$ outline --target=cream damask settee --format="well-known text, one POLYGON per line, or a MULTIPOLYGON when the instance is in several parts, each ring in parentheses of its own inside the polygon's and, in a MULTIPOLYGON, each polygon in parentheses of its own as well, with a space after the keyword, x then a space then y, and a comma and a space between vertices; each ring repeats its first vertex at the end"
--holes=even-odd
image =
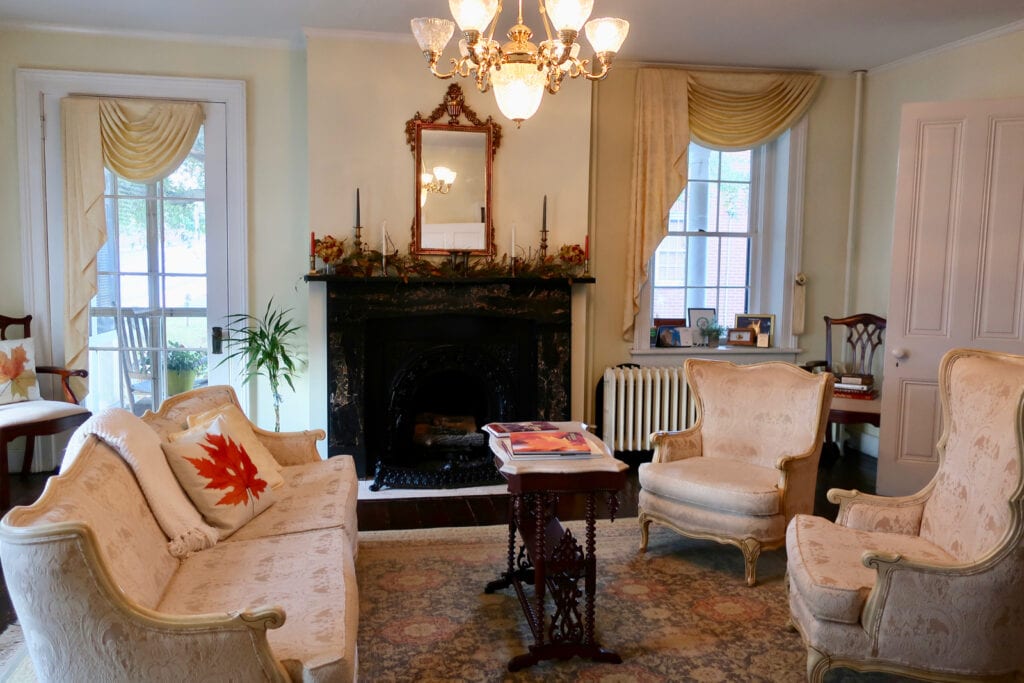
MULTIPOLYGON (((357 476, 350 456, 320 460, 314 441, 324 437, 322 430, 288 433, 267 432, 253 426, 253 431, 283 468, 274 504, 232 534, 208 548, 179 557, 170 552, 168 541, 131 467, 104 441, 89 435, 68 468, 50 481, 36 504, 11 510, 0 523, 0 556, 6 581, 34 667, 42 681, 350 681, 355 679, 358 606, 355 571, 357 476)), ((186 428, 187 417, 226 403, 239 403, 231 387, 207 387, 167 399, 158 414, 149 413, 142 419, 161 435, 186 428)))

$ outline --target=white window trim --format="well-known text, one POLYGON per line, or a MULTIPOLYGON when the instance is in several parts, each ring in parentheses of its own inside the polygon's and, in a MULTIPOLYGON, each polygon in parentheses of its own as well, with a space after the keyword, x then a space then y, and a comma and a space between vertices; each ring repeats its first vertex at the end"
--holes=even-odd
MULTIPOLYGON (((792 285, 801 269, 802 258, 803 216, 808 118, 804 116, 789 131, 788 158, 787 162, 788 186, 785 217, 776 217, 776 222, 784 221, 784 225, 774 227, 775 235, 779 229, 784 231, 785 259, 780 293, 775 298, 781 297, 781 303, 772 303, 771 269, 762 267, 768 223, 775 213, 776 203, 772 189, 777 174, 762 174, 756 192, 752 192, 752 207, 757 203, 763 208, 755 214, 759 222, 751 241, 752 256, 756 251, 758 258, 752 258, 749 312, 776 314, 777 337, 773 340, 773 351, 798 352, 798 337, 792 334, 792 285)), ((650 354, 651 300, 651 283, 649 278, 641 292, 640 307, 634 328, 633 356, 650 354)), ((658 349, 660 355, 716 354, 716 349, 701 348, 697 349, 658 349)), ((770 148, 761 158, 762 170, 780 162, 776 148, 770 148)), ((653 268, 648 274, 653 277, 653 268)))
MULTIPOLYGON (((24 308, 33 314, 33 335, 37 340, 37 352, 42 359, 63 359, 63 326, 52 324, 58 302, 63 302, 63 291, 51 292, 49 271, 64 265, 49 257, 49 221, 62 225, 63 217, 47 216, 46 195, 63 197, 63 178, 62 159, 44 159, 38 131, 42 124, 45 136, 60 135, 60 121, 45 121, 45 100, 75 94, 101 96, 143 97, 224 103, 226 116, 227 236, 233 255, 227 275, 229 283, 229 311, 248 311, 247 185, 246 108, 245 83, 240 80, 208 79, 98 73, 36 69, 17 69, 16 74, 16 95, 22 254, 24 308)), ((248 409, 248 392, 238 392, 243 409, 248 409)))

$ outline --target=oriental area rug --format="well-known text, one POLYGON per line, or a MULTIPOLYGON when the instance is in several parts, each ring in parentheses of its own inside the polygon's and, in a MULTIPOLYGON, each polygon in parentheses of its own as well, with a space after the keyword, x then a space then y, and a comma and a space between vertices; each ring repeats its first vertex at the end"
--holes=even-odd
MULTIPOLYGON (((361 532, 357 566, 360 600, 358 650, 360 682, 451 682, 581 681, 619 683, 692 682, 746 682, 797 683, 805 680, 805 650, 799 636, 787 628, 789 613, 784 583, 785 557, 782 551, 764 552, 758 564, 758 585, 750 589, 744 582, 742 553, 734 547, 684 538, 653 524, 647 553, 638 553, 639 527, 635 517, 611 522, 599 521, 597 533, 598 577, 596 616, 598 642, 621 655, 623 664, 594 663, 588 660, 547 661, 513 674, 506 669, 509 659, 526 651, 531 634, 512 587, 487 595, 483 586, 500 575, 506 561, 507 528, 503 526, 446 528, 429 530, 361 532)), ((0 638, 0 681, 29 682, 36 680, 15 623, 0 638)), ((889 683, 911 679, 838 670, 827 675, 827 683, 889 683)), ((585 536, 582 522, 568 522, 577 539, 585 536)))
MULTIPOLYGON (((526 651, 532 635, 512 587, 487 595, 482 588, 500 574, 506 561, 507 528, 500 526, 361 533, 357 570, 360 596, 359 675, 361 681, 606 681, 610 683, 689 681, 804 682, 806 652, 799 635, 787 628, 789 613, 784 582, 786 557, 782 551, 765 552, 758 563, 758 586, 746 587, 742 553, 732 546, 687 539, 653 524, 647 553, 638 553, 640 534, 636 518, 597 523, 598 580, 596 618, 598 643, 621 654, 623 664, 594 663, 588 660, 547 661, 515 673, 507 672, 507 660, 526 651)), ((896 681, 901 679, 836 670, 826 678, 829 683, 855 681, 896 681)), ((584 537, 583 523, 566 524, 579 539, 584 537)))

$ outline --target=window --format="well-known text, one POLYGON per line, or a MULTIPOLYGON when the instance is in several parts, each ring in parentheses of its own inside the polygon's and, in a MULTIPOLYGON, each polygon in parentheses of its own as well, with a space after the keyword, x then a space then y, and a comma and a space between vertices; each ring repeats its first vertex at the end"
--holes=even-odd
POLYGON ((146 185, 128 181, 105 168, 105 194, 108 240, 98 253, 98 291, 90 306, 90 374, 94 379, 88 399, 94 409, 116 405, 136 410, 136 400, 146 398, 138 410, 157 407, 160 399, 190 387, 169 385, 164 369, 190 369, 196 373, 194 381, 206 383, 207 271, 205 125, 185 160, 168 178, 146 185), (181 368, 186 359, 190 368, 181 368))
POLYGON ((759 149, 734 152, 715 151, 691 142, 689 149, 688 184, 669 212, 669 233, 655 253, 652 274, 652 318, 686 319, 688 308, 712 308, 717 310, 719 319, 728 327, 736 314, 748 312, 750 281, 750 265, 756 226, 751 205, 757 180, 759 149))
POLYGON ((648 285, 643 289, 633 351, 641 352, 650 348, 650 329, 654 319, 688 319, 688 308, 715 308, 719 323, 731 328, 738 313, 774 314, 777 324, 772 343, 774 347, 791 348, 796 344, 792 334, 791 284, 799 269, 802 241, 803 171, 807 126, 805 118, 788 131, 764 145, 748 150, 722 152, 691 142, 689 149, 688 184, 669 211, 668 233, 650 261, 648 285))

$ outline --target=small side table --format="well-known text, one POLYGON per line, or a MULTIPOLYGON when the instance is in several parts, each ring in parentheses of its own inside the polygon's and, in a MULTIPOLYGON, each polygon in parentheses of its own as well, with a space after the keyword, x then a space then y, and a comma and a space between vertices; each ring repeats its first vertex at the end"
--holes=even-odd
MULTIPOLYGON (((488 584, 484 592, 492 593, 510 586, 514 587, 535 639, 528 652, 514 657, 508 663, 508 670, 516 671, 547 659, 567 659, 577 656, 610 663, 622 663, 618 654, 601 646, 595 639, 596 545, 596 500, 598 495, 607 495, 613 521, 618 502, 617 494, 625 485, 628 466, 615 458, 600 438, 584 431, 588 439, 601 450, 603 456, 589 459, 552 458, 539 460, 512 460, 492 436, 490 445, 500 472, 507 481, 510 499, 507 569, 500 578, 488 584), (584 547, 569 530, 563 528, 555 513, 560 494, 584 494, 586 498, 584 547), (549 619, 546 612, 546 596, 550 592, 554 608, 549 619), (534 585, 532 600, 525 590, 524 584, 534 585), (517 554, 517 531, 523 542, 517 554), (580 595, 584 598, 581 612, 580 595)), ((560 428, 581 430, 581 423, 555 423, 560 428)))

